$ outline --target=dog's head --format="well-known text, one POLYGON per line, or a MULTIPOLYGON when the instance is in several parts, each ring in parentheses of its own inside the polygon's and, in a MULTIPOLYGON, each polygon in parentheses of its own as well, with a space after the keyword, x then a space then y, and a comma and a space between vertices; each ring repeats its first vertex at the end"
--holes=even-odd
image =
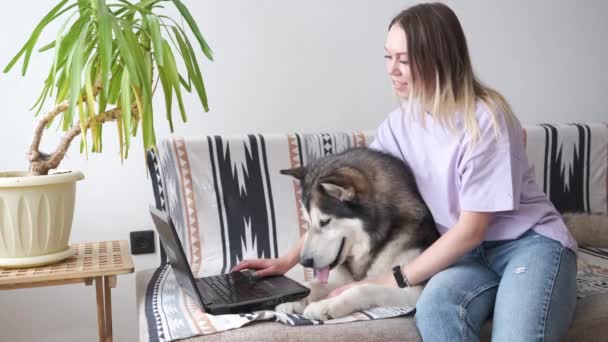
POLYGON ((313 268, 317 279, 322 282, 326 282, 331 269, 345 261, 350 256, 354 246, 364 243, 363 233, 363 218, 366 214, 363 203, 368 200, 366 190, 368 182, 362 172, 351 166, 329 163, 318 162, 308 166, 280 171, 282 174, 289 175, 299 180, 302 188, 302 200, 309 226, 307 237, 300 256, 300 263, 305 267, 313 268))

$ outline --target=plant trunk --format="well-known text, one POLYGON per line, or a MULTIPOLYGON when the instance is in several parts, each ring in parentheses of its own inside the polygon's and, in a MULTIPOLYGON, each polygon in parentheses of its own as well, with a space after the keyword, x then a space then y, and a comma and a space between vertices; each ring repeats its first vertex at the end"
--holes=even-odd
MULTIPOLYGON (((39 148, 44 129, 53 118, 61 113, 65 112, 68 108, 67 101, 64 101, 43 116, 38 122, 35 129, 33 140, 27 155, 30 165, 28 172, 29 176, 47 175, 50 170, 57 168, 65 156, 73 139, 81 133, 81 126, 79 122, 67 131, 61 139, 59 144, 53 153, 49 154, 40 151, 39 148)), ((102 123, 119 119, 122 111, 117 107, 115 108, 90 118, 84 127, 89 127, 94 123, 102 123)), ((133 115, 137 115, 137 107, 132 108, 133 115)))

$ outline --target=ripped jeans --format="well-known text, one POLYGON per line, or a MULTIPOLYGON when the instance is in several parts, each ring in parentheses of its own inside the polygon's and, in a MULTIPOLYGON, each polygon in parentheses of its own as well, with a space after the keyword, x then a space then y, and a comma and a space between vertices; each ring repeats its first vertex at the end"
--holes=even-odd
POLYGON ((531 230, 514 240, 487 241, 466 255, 456 264, 438 273, 430 279, 417 303, 415 320, 424 341, 479 341, 480 329, 489 317, 493 319, 492 341, 558 341, 563 339, 572 320, 576 304, 576 254, 558 242, 538 234, 531 230))

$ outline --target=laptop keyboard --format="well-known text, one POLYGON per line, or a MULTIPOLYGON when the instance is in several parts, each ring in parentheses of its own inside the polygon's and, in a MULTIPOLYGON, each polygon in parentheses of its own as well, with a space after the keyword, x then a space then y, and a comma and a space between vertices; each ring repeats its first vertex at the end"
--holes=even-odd
POLYGON ((231 273, 201 278, 201 280, 214 290, 227 303, 233 303, 260 298, 264 297, 268 297, 270 293, 259 286, 263 283, 250 283, 249 280, 242 276, 237 272, 231 273))

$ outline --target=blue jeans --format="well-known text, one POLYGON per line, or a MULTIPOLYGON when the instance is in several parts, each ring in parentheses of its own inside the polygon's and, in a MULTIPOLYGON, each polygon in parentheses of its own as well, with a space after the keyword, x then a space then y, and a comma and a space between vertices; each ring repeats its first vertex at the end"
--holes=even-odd
POLYGON ((454 265, 438 273, 429 280, 416 306, 415 320, 424 341, 479 341, 480 329, 489 317, 493 318, 492 341, 559 341, 564 337, 572 320, 576 304, 576 254, 558 242, 538 234, 531 230, 517 239, 500 241, 487 241, 466 255, 454 265))

